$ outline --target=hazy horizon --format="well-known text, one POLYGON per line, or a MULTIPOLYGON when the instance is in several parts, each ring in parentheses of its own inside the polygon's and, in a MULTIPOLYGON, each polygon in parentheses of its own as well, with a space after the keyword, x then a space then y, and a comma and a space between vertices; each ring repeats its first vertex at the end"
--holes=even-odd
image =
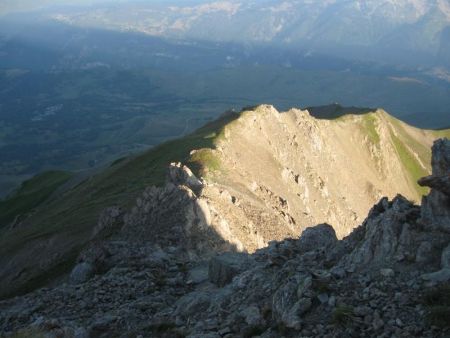
POLYGON ((333 104, 365 108, 383 108, 396 117, 420 128, 449 128, 450 104, 450 5, 444 0, 376 0, 361 1, 255 0, 135 1, 131 0, 25 1, 5 0, 0 3, 0 113, 0 189, 6 192, 36 173, 50 169, 81 170, 98 167, 118 158, 189 133, 228 110, 264 103, 272 104, 281 110, 333 104))

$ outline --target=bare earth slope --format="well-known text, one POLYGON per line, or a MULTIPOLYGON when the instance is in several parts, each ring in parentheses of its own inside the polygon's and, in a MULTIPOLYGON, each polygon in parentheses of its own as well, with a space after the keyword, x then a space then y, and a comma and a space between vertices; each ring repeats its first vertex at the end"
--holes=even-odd
POLYGON ((308 226, 323 223, 333 224, 338 236, 342 238, 361 222, 372 205, 383 196, 393 197, 398 193, 418 202, 423 191, 416 183, 418 178, 430 172, 430 154, 428 150, 436 136, 434 132, 415 129, 395 119, 382 110, 362 115, 348 115, 332 120, 322 120, 312 117, 308 112, 295 109, 281 113, 271 106, 260 106, 252 110, 243 112, 239 118, 228 124, 216 138, 216 148, 211 154, 219 164, 217 170, 206 174, 207 185, 202 192, 201 198, 205 199, 211 211, 211 223, 222 236, 242 249, 251 251, 267 245, 269 241, 295 236, 308 226))
MULTIPOLYGON (((395 119, 382 110, 360 115, 346 115, 332 120, 316 119, 307 112, 295 109, 280 113, 273 106, 264 105, 225 115, 185 138, 168 142, 142 154, 116 163, 106 170, 47 200, 30 213, 17 218, 21 222, 0 227, 0 298, 33 290, 50 282, 70 271, 81 249, 93 239, 92 235, 104 208, 115 206, 113 214, 105 217, 118 218, 116 226, 120 228, 125 223, 124 215, 131 219, 140 218, 145 226, 159 226, 159 205, 151 199, 161 195, 143 192, 146 186, 163 186, 165 171, 171 162, 185 162, 200 178, 201 184, 180 194, 194 203, 188 213, 179 217, 188 221, 189 227, 186 231, 192 238, 188 241, 193 249, 208 253, 234 248, 240 251, 253 252, 272 241, 298 236, 306 227, 325 222, 332 224, 339 238, 349 234, 353 228, 361 223, 371 206, 383 196, 393 197, 398 193, 417 202, 426 190, 415 183, 417 179, 430 173, 431 145, 434 139, 450 135, 449 131, 426 131, 413 128, 395 119), (204 232, 213 234, 209 244, 196 243, 195 237, 205 237, 204 232)), ((165 186, 162 193, 173 204, 172 196, 177 196, 178 192, 165 186)), ((169 172, 186 175, 190 170, 172 166, 169 172)))

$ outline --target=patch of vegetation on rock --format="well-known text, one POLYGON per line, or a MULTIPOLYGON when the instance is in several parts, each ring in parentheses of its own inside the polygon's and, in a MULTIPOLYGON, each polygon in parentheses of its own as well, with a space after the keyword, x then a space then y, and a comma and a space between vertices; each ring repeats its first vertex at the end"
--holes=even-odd
POLYGON ((369 113, 364 115, 363 116, 363 120, 365 129, 367 133, 367 135, 370 141, 374 144, 379 144, 380 140, 380 137, 378 133, 376 128, 377 126, 378 120, 375 114, 369 113))
POLYGON ((195 171, 201 176, 205 176, 209 173, 213 171, 218 171, 220 168, 220 159, 215 155, 211 149, 200 149, 194 153, 191 157, 189 161, 190 167, 195 171))

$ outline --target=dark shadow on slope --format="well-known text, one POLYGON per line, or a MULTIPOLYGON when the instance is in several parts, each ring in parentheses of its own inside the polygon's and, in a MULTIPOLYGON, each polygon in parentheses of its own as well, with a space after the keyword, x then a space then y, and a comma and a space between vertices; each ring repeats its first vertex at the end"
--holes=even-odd
MULTIPOLYGON (((92 234, 92 238, 66 268, 72 272, 38 293, 27 295, 27 307, 36 306, 36 310, 33 315, 21 315, 20 323, 16 320, 15 315, 7 312, 15 301, 21 302, 21 298, 0 302, 0 332, 15 332, 31 324, 35 314, 55 318, 55 323, 68 318, 80 318, 79 324, 102 317, 106 308, 113 313, 120 313, 124 320, 114 320, 102 327, 84 326, 91 332, 98 330, 105 336, 111 337, 122 336, 122 332, 135 330, 139 332, 146 332, 145 336, 166 337, 163 333, 172 330, 172 325, 156 324, 152 322, 156 309, 160 309, 161 301, 171 304, 186 294, 194 291, 196 284, 208 280, 207 262, 213 256, 222 252, 237 252, 236 246, 226 241, 211 227, 206 222, 208 216, 199 205, 197 197, 188 186, 169 183, 163 187, 151 187, 146 189, 136 201, 135 205, 125 212, 113 207, 103 212, 92 234), (135 307, 137 299, 144 300, 145 306, 135 307), (79 289, 83 290, 80 297, 72 296, 79 289), (198 267, 203 268, 203 276, 198 276, 198 267), (59 301, 62 294, 71 296, 59 301), (112 299, 120 301, 120 307, 115 303, 112 299), (82 309, 87 303, 93 304, 87 308, 82 309), (141 320, 144 312, 148 319, 141 320), (98 295, 93 303, 92 298, 94 294, 98 295), (69 286, 61 282, 69 282, 69 286), (6 318, 3 313, 11 317, 6 318)), ((35 291, 39 286, 27 286, 12 291, 9 297, 35 291)), ((40 282, 48 286, 48 280, 35 278, 34 282, 40 282)), ((57 324, 42 330, 46 332, 59 326, 57 324)), ((41 327, 36 327, 36 335, 41 334, 41 327)), ((239 255, 245 258, 248 254, 239 255)), ((68 333, 62 335, 72 337, 68 333)))

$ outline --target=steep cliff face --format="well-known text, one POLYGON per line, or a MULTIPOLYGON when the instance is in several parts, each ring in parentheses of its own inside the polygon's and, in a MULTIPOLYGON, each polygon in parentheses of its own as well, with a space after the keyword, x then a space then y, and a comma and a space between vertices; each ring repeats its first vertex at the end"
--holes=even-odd
POLYGON ((321 223, 331 223, 340 239, 361 223, 371 206, 383 196, 393 197, 398 193, 416 202, 427 190, 418 186, 415 180, 430 173, 431 145, 436 137, 448 135, 449 131, 430 131, 415 129, 379 110, 364 114, 346 115, 329 120, 314 118, 306 111, 295 109, 280 113, 273 106, 263 105, 238 112, 231 112, 184 138, 169 142, 147 152, 114 164, 103 172, 68 188, 40 205, 29 214, 22 215, 13 227, 4 227, 0 235, 0 298, 32 290, 49 282, 69 271, 81 249, 93 240, 107 238, 123 228, 121 235, 139 240, 145 238, 154 242, 166 241, 187 247, 191 255, 207 255, 226 250, 253 252, 268 245, 270 241, 295 237, 309 226, 321 223), (164 178, 168 166, 169 174, 164 178))
POLYGON ((331 120, 322 120, 312 117, 308 112, 295 109, 285 112, 278 112, 273 106, 260 106, 252 110, 245 111, 235 120, 224 127, 220 134, 214 135, 216 148, 193 151, 192 156, 199 154, 208 155, 217 165, 213 167, 206 165, 203 171, 204 185, 199 195, 209 209, 211 226, 239 248, 251 251, 266 246, 268 242, 294 236, 309 226, 321 223, 331 223, 340 238, 350 233, 354 227, 361 223, 371 206, 383 196, 394 197, 398 192, 412 200, 419 201, 423 192, 415 181, 421 176, 430 172, 429 153, 425 148, 430 146, 435 136, 432 132, 417 130, 393 118, 381 110, 361 115, 350 115, 331 120))

